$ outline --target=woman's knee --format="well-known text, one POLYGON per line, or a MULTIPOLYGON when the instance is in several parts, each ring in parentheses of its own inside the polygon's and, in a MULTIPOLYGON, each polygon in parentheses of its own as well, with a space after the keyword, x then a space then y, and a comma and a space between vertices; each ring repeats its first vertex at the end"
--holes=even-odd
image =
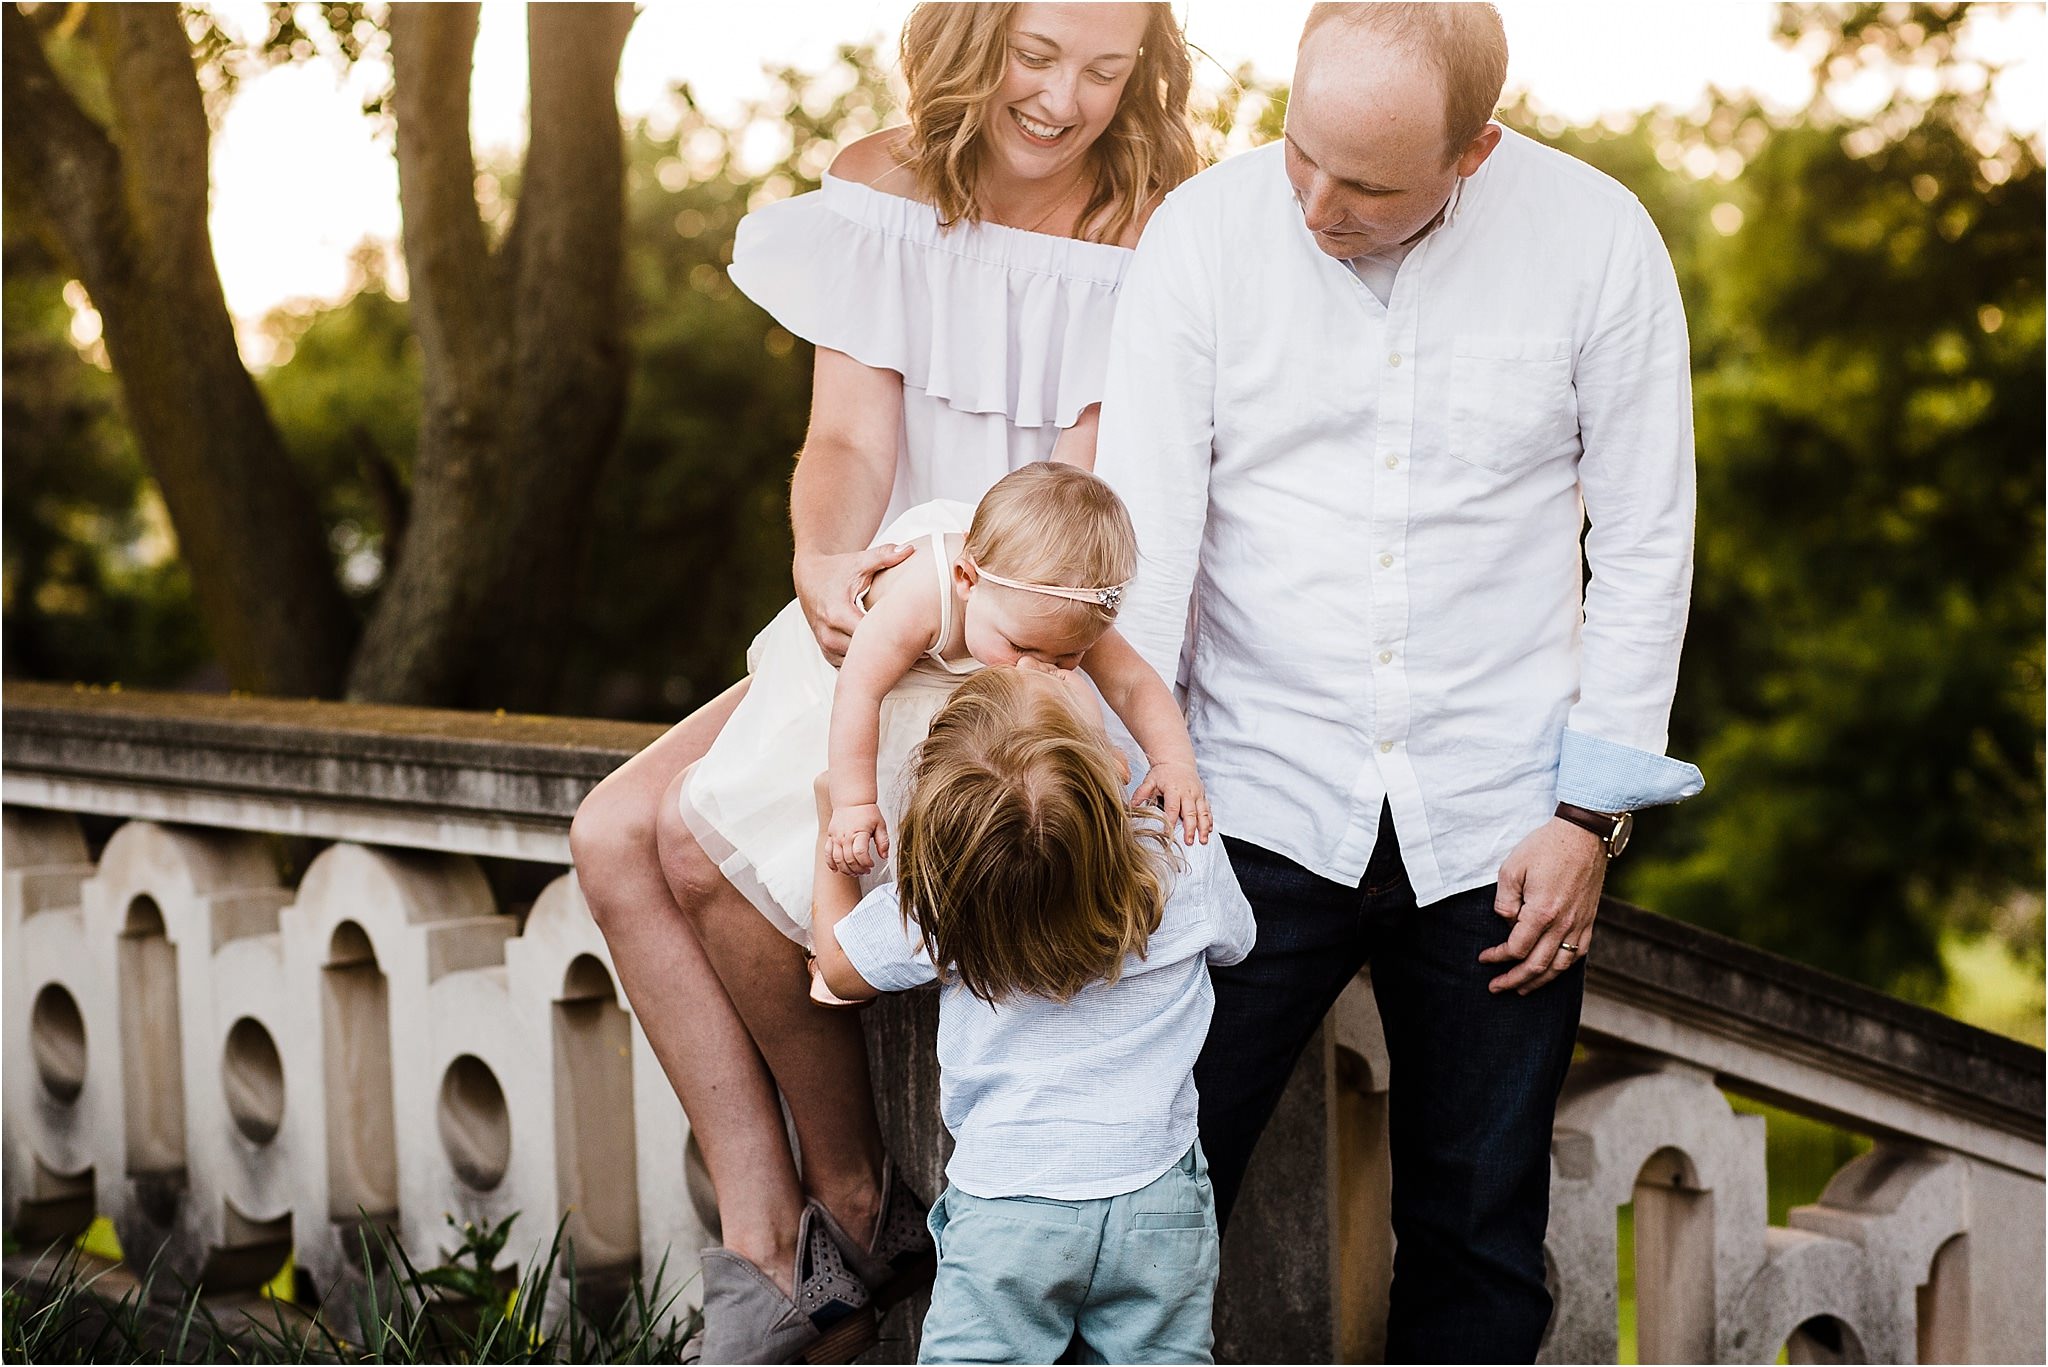
POLYGON ((718 894, 729 886, 719 868, 702 849, 681 813, 677 801, 665 801, 655 818, 653 837, 662 873, 677 903, 692 920, 699 921, 718 901, 718 894))
POLYGON ((605 895, 614 884, 631 881, 636 864, 643 877, 657 868, 656 819, 643 797, 629 789, 612 788, 602 783, 583 799, 573 818, 569 834, 571 858, 594 916, 603 924, 610 899, 605 895))

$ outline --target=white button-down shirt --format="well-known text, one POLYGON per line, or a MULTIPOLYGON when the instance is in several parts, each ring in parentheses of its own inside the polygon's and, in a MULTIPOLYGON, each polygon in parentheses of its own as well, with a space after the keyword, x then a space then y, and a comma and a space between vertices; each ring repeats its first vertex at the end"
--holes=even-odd
POLYGON ((1355 884, 1371 856, 1382 803, 1390 803, 1409 878, 1423 903, 1494 881, 1503 858, 1563 800, 1610 811, 1675 800, 1699 789, 1698 770, 1662 757, 1691 588, 1694 491, 1686 324, 1667 252, 1641 204, 1615 181, 1565 155, 1506 130, 1491 158, 1463 186, 1444 225, 1415 243, 1384 305, 1344 264, 1319 251, 1290 192, 1278 143, 1231 159, 1181 186, 1154 215, 1123 285, 1103 407, 1096 468, 1129 503, 1142 557, 1119 627, 1165 677, 1185 680, 1190 728, 1220 829, 1274 850, 1324 876, 1355 884))

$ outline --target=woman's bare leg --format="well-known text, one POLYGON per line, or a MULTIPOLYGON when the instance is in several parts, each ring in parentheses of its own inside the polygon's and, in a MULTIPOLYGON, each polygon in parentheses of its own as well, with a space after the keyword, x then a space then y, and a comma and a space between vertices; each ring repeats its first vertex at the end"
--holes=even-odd
POLYGON ((675 900, 690 915, 699 939, 779 1086, 798 1137, 804 1188, 857 1237, 871 1231, 878 1213, 883 1148, 874 1107, 863 1031, 852 1013, 821 1008, 812 1002, 801 949, 772 926, 719 872, 696 844, 680 814, 677 784, 664 799, 657 820, 657 843, 675 900))
POLYGON ((569 836, 579 884, 608 945, 621 985, 686 1113, 716 1191, 724 1244, 766 1271, 787 1293, 803 1199, 772 1075, 664 877, 657 845, 658 810, 678 775, 705 752, 745 691, 743 681, 694 713, 601 782, 579 807, 569 836))

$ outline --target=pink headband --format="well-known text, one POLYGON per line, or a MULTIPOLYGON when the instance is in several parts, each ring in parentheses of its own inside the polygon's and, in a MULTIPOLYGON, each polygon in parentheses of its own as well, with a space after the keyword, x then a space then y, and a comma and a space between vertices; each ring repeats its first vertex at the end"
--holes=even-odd
POLYGON ((999 585, 1025 591, 1072 600, 1098 604, 1113 614, 1117 611, 1126 585, 1095 587, 1056 586, 1028 582, 997 575, 978 566, 970 558, 969 563, 980 577, 999 585))

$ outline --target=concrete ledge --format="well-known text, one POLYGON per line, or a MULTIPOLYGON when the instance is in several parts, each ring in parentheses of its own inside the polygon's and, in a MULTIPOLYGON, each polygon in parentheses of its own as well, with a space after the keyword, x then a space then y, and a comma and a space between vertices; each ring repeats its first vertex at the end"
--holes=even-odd
POLYGON ((1866 1130, 1885 1113, 1867 1104, 1878 1095, 1890 1096, 1901 1114, 1898 1131, 1934 1140, 2040 1175, 2044 1122, 2044 1051, 1711 932, 1609 899, 1603 904, 1599 936, 1590 970, 1585 1031, 1606 1045, 1709 1055, 1695 1060, 1723 1072, 1736 1055, 1766 1050, 1777 1058, 1778 1086, 1762 1085, 1754 1069, 1741 1069, 1748 1082, 1740 1090, 1866 1130), (1954 1122, 1941 1128, 1959 1130, 1969 1121, 1992 1126, 2022 1143, 1994 1153, 1902 1121, 1905 1106, 1954 1122), (1672 1037, 1687 1030, 1700 1032, 1723 1047, 1672 1050, 1672 1037), (1853 1086, 1856 1105, 1829 1094, 1853 1086), (1653 1029, 1649 1015, 1666 1023, 1653 1029))
POLYGON ((103 690, 10 681, 5 687, 4 759, 7 801, 18 805, 566 863, 566 824, 591 786, 663 732, 654 725, 343 703, 103 690))

